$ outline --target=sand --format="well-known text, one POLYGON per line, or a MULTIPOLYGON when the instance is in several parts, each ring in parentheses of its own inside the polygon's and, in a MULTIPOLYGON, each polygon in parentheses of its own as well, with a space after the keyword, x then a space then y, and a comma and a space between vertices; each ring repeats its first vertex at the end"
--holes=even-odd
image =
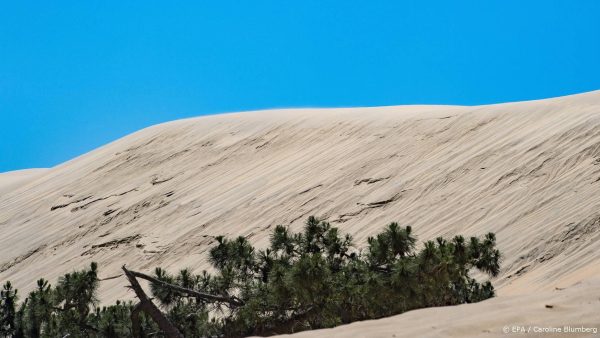
POLYGON ((482 106, 406 106, 367 108, 276 110, 219 115, 176 121, 147 128, 56 167, 14 180, 5 174, 0 175, 0 281, 11 280, 23 293, 33 288, 36 279, 42 276, 54 282, 58 276, 96 260, 100 265, 102 281, 99 295, 104 303, 130 297, 119 269, 122 264, 149 273, 157 266, 173 270, 189 266, 198 272, 207 268, 206 254, 217 235, 244 236, 260 246, 267 244, 269 232, 275 224, 287 224, 297 231, 309 215, 316 215, 352 234, 358 247, 390 221, 412 226, 420 240, 459 234, 469 236, 494 231, 504 257, 500 274, 494 281, 499 297, 477 304, 415 311, 389 318, 300 335, 329 336, 463 336, 502 335, 503 324, 600 325, 600 282, 595 278, 600 272, 600 91, 582 94, 545 100, 482 106), (548 301, 559 305, 548 310, 548 301))
POLYGON ((16 189, 20 186, 25 184, 33 180, 37 177, 42 175, 47 169, 39 168, 34 169, 29 169, 12 171, 8 172, 0 173, 0 195, 4 194, 16 189))

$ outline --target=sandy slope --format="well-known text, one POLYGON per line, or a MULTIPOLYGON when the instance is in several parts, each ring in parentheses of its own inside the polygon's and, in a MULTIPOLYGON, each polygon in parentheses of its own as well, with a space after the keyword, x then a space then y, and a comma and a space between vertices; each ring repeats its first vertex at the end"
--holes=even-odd
POLYGON ((18 187, 27 183, 42 175, 47 169, 39 168, 41 169, 31 169, 19 170, 2 173, 0 173, 0 195, 7 193, 18 188, 18 187))
MULTIPOLYGON (((287 223, 298 230, 308 215, 319 215, 355 236, 355 242, 362 245, 366 238, 391 221, 413 225, 420 240, 460 233, 467 236, 496 231, 500 248, 505 256, 501 275, 494 281, 501 297, 488 302, 455 308, 423 310, 422 331, 438 321, 460 326, 464 322, 451 319, 485 312, 492 316, 530 312, 527 307, 553 297, 556 286, 573 295, 572 312, 598 324, 598 284, 592 277, 600 273, 600 91, 547 100, 473 107, 419 106, 343 109, 282 110, 214 116, 177 121, 148 128, 47 171, 0 194, 0 281, 8 279, 24 291, 30 289, 41 275, 53 281, 60 275, 93 260, 100 263, 103 280, 100 297, 107 302, 127 295, 124 278, 117 278, 121 264, 149 272, 157 265, 172 269, 189 266, 199 271, 207 267, 205 254, 217 234, 245 235, 254 242, 265 245, 271 226, 287 223), (587 298, 591 303, 584 306, 577 301, 587 298), (585 282, 573 290, 570 286, 581 281, 585 282)), ((408 325, 414 313, 381 320, 381 326, 408 325)), ((362 323, 352 326, 372 331, 372 324, 362 323)), ((460 329, 438 333, 461 335, 460 329)), ((338 328, 336 333, 350 332, 348 328, 338 328)))

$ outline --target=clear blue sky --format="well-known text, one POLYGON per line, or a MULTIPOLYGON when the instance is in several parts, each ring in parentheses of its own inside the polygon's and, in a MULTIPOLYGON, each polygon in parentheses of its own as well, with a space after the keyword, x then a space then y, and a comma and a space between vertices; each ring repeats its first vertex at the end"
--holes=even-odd
POLYGON ((53 166, 146 126, 179 118, 223 112, 280 107, 315 107, 395 105, 402 104, 479 104, 550 97, 600 89, 600 1, 347 1, 162 1, 2 1, 0 5, 0 172, 21 168, 53 166))

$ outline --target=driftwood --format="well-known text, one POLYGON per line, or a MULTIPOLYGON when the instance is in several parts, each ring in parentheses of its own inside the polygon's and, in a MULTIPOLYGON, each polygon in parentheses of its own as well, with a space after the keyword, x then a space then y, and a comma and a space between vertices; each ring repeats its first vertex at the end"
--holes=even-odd
POLYGON ((139 315, 140 311, 143 311, 153 319, 166 336, 168 338, 185 338, 179 331, 147 296, 136 278, 136 274, 134 272, 127 269, 124 265, 122 268, 129 281, 131 286, 140 302, 136 305, 132 311, 131 316, 133 336, 135 338, 141 337, 141 331, 139 319, 139 315))

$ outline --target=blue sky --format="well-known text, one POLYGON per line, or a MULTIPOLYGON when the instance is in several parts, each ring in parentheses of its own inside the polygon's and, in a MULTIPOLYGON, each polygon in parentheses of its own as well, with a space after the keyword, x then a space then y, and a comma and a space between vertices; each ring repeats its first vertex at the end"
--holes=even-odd
POLYGON ((414 104, 480 104, 550 97, 600 89, 600 1, 310 1, 163 1, 0 1, 0 172, 24 168, 53 166, 149 125, 180 118, 223 112, 281 107, 318 107, 414 104))

